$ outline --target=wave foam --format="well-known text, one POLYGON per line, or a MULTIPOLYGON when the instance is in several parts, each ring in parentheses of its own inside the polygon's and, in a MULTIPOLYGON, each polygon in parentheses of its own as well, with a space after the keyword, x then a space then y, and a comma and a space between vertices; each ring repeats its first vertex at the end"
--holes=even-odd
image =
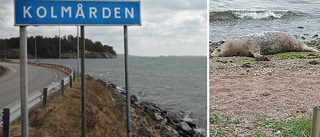
POLYGON ((302 16, 306 15, 305 13, 297 11, 221 11, 217 12, 211 12, 210 15, 210 21, 224 20, 237 19, 251 19, 255 20, 266 19, 278 19, 290 17, 295 16, 302 16))

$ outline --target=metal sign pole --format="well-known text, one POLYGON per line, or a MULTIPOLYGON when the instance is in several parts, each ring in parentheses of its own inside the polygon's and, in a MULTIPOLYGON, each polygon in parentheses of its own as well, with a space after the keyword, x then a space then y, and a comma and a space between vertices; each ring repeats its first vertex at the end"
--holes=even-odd
POLYGON ((81 108, 82 124, 82 137, 85 137, 86 135, 86 122, 85 115, 86 117, 85 112, 85 103, 86 105, 85 98, 86 94, 85 93, 85 37, 84 26, 81 26, 81 43, 82 41, 81 46, 82 46, 81 55, 81 108))
POLYGON ((77 26, 77 71, 79 74, 79 26, 77 26))
POLYGON ((37 46, 36 35, 35 37, 35 62, 37 66, 37 46))
POLYGON ((127 26, 124 26, 124 44, 125 60, 125 80, 126 96, 126 103, 127 119, 127 137, 131 137, 131 125, 130 104, 130 100, 129 85, 129 81, 128 64, 128 37, 127 26))
POLYGON ((61 64, 61 37, 60 30, 60 26, 58 26, 59 28, 59 64, 61 64))
POLYGON ((22 137, 27 137, 29 136, 28 125, 28 109, 27 105, 28 91, 28 84, 27 65, 27 27, 25 26, 20 26, 20 91, 21 109, 21 131, 22 137))
POLYGON ((6 43, 7 39, 5 39, 5 62, 7 58, 7 44, 6 43))

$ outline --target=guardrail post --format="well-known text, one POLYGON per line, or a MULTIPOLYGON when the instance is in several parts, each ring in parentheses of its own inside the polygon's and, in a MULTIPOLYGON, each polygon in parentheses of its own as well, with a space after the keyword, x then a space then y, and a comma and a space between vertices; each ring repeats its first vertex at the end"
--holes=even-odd
POLYGON ((72 88, 72 76, 70 74, 70 88, 72 88))
POLYGON ((73 71, 73 80, 75 83, 76 74, 75 76, 75 71, 73 71))
POLYGON ((47 88, 44 88, 43 93, 43 106, 46 107, 47 101, 47 88))
POLYGON ((3 137, 10 137, 10 108, 4 108, 3 111, 3 137))
POLYGON ((61 82, 61 95, 64 96, 64 79, 62 79, 61 82))
POLYGON ((316 107, 314 107, 313 112, 312 128, 312 130, 311 137, 319 137, 320 135, 320 106, 316 107))

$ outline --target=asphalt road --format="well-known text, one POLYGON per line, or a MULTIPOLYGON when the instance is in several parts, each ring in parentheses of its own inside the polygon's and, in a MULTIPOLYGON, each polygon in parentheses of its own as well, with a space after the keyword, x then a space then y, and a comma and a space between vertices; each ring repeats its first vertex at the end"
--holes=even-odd
MULTIPOLYGON (((0 66, 6 67, 7 71, 4 75, 0 76, 0 108, 1 108, 19 99, 20 99, 20 64, 2 63, 0 63, 0 66)), ((39 89, 42 89, 43 87, 59 80, 67 75, 64 73, 55 69, 43 67, 28 65, 28 92, 30 93, 39 89)))

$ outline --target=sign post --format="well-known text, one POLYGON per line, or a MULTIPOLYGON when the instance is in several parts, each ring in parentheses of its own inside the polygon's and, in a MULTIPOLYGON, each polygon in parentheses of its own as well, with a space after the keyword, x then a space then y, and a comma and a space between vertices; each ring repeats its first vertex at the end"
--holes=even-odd
POLYGON ((125 81, 126 97, 126 103, 127 119, 127 137, 131 137, 131 119, 130 115, 131 117, 130 110, 130 98, 129 85, 129 81, 128 64, 128 35, 127 26, 124 26, 124 45, 125 61, 125 81))
POLYGON ((28 125, 28 105, 27 107, 28 99, 28 87, 27 62, 27 27, 25 26, 20 26, 20 92, 21 110, 21 133, 22 137, 27 137, 29 136, 28 125))
POLYGON ((47 0, 15 0, 14 5, 15 20, 14 22, 16 26, 20 26, 20 39, 21 71, 20 69, 21 77, 21 111, 22 133, 23 137, 28 136, 27 89, 27 56, 26 58, 27 53, 26 49, 27 45, 27 35, 26 37, 27 30, 27 26, 31 25, 38 26, 59 26, 63 25, 72 26, 81 26, 81 79, 81 102, 82 133, 82 137, 85 137, 85 87, 85 45, 84 26, 124 26, 124 41, 125 63, 125 77, 127 121, 127 136, 131 137, 130 99, 129 86, 128 59, 128 37, 127 26, 141 26, 141 17, 140 0, 115 0, 109 1, 95 0, 47 0))
POLYGON ((85 89, 85 37, 84 26, 81 26, 81 47, 82 45, 81 54, 81 111, 82 115, 81 113, 82 123, 82 137, 84 137, 86 136, 85 132, 86 134, 86 122, 85 117, 86 115, 85 110, 85 106, 86 102, 85 104, 86 99, 85 98, 86 94, 85 89))

